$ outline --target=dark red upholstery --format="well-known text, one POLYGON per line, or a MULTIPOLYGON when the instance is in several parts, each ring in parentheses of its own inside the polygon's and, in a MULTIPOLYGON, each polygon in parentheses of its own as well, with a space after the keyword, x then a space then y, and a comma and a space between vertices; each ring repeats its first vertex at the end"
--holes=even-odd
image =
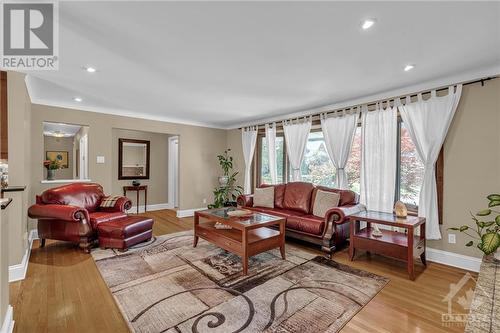
POLYGON ((311 194, 314 188, 314 187, 311 183, 301 182, 294 182, 286 184, 283 202, 283 206, 285 209, 294 210, 301 212, 305 214, 309 213, 311 204, 311 194))
POLYGON ((93 183, 73 183, 46 190, 40 195, 36 197, 36 204, 31 206, 28 211, 29 218, 38 219, 38 234, 43 243, 45 239, 53 239, 73 242, 78 243, 88 253, 93 242, 96 238, 96 231, 95 226, 101 222, 126 216, 125 210, 131 208, 131 201, 125 197, 120 198, 113 207, 106 208, 106 210, 101 210, 100 205, 102 199, 105 195, 101 185, 93 183))
POLYGON ((125 250, 134 245, 147 240, 151 239, 152 235, 153 219, 139 216, 128 216, 128 217, 112 220, 108 222, 101 223, 97 226, 99 238, 99 246, 102 248, 113 248, 125 250))
POLYGON ((237 198, 238 205, 244 208, 286 218, 286 226, 287 236, 298 238, 312 242, 316 244, 321 244, 324 250, 330 252, 337 246, 345 242, 349 236, 349 229, 347 216, 365 209, 363 205, 359 204, 357 195, 354 191, 336 189, 320 186, 315 186, 309 183, 301 182, 294 182, 290 183, 277 185, 262 185, 262 187, 274 186, 275 192, 274 208, 253 207, 253 199, 252 195, 243 195, 237 198), (315 197, 318 190, 340 193, 339 207, 333 207, 326 213, 324 218, 319 217, 312 215, 315 197))

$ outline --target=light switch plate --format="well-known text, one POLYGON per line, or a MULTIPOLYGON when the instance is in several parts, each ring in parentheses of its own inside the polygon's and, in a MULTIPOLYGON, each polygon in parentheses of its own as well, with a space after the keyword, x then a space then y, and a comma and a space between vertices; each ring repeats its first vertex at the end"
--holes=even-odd
POLYGON ((455 244, 456 242, 456 235, 452 233, 448 234, 448 242, 451 244, 455 244))
POLYGON ((99 164, 104 164, 105 162, 105 157, 103 156, 97 156, 96 162, 99 164))

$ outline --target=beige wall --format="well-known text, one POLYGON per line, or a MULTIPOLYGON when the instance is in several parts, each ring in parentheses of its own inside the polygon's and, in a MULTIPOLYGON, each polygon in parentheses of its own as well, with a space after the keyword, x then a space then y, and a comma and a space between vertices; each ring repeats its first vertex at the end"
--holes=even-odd
POLYGON ((29 201, 31 188, 30 184, 31 142, 31 103, 24 80, 24 74, 13 72, 8 72, 8 110, 9 154, 8 158, 9 168, 9 185, 18 186, 26 186, 26 191, 12 194, 13 202, 8 212, 10 224, 9 225, 9 264, 20 264, 28 246, 27 207, 29 201))
POLYGON ((114 169, 113 162, 114 155, 113 128, 168 134, 179 135, 179 189, 180 209, 200 208, 204 206, 203 199, 212 200, 212 191, 217 183, 217 177, 220 173, 216 155, 222 152, 226 147, 226 130, 177 124, 75 110, 32 104, 31 145, 33 156, 31 165, 33 194, 39 193, 55 184, 41 184, 40 181, 43 177, 42 170, 39 166, 43 158, 42 127, 42 121, 49 121, 85 125, 89 125, 89 176, 91 180, 102 184, 107 193, 113 192, 114 169), (100 155, 105 157, 105 164, 97 164, 95 158, 100 155))
POLYGON ((227 142, 227 148, 231 150, 231 154, 233 157, 233 167, 235 172, 239 172, 237 179, 237 185, 244 186, 244 182, 245 164, 242 149, 241 134, 241 130, 237 129, 229 130, 228 129, 226 138, 227 142))
MULTIPOLYGON (((5 317, 9 303, 9 289, 8 274, 9 258, 8 223, 8 219, 6 214, 6 210, 1 210, 0 213, 0 328, 4 322, 5 317)), ((7 206, 7 211, 9 208, 7 206)))
MULTIPOLYGON (((74 158, 74 137, 61 137, 61 138, 50 136, 44 136, 44 154, 48 151, 64 151, 68 152, 68 168, 60 169, 56 170, 54 179, 73 179, 73 170, 75 166, 73 156, 74 158)), ((46 179, 47 169, 40 165, 43 171, 44 179, 46 179)))
MULTIPOLYGON (((148 205, 161 204, 166 204, 168 200, 168 134, 155 133, 117 129, 113 129, 112 164, 113 177, 112 190, 113 194, 122 194, 124 185, 131 185, 132 180, 118 180, 118 138, 150 140, 150 179, 139 179, 138 181, 144 185, 148 185, 148 205)), ((134 206, 136 206, 136 192, 128 192, 127 195, 132 201, 134 206)), ((144 192, 141 192, 140 205, 144 204, 143 198, 144 192)))
POLYGON ((481 252, 475 247, 468 248, 463 245, 470 239, 454 231, 447 231, 446 228, 467 224, 471 225, 470 211, 475 212, 484 208, 487 203, 485 199, 486 195, 500 192, 500 151, 499 147, 500 139, 500 79, 485 82, 484 88, 479 84, 464 86, 459 105, 446 139, 444 146, 444 162, 443 225, 441 229, 443 239, 438 241, 429 241, 428 246, 439 249, 477 257, 481 257, 481 252), (448 244, 448 232, 457 233, 457 244, 448 244))

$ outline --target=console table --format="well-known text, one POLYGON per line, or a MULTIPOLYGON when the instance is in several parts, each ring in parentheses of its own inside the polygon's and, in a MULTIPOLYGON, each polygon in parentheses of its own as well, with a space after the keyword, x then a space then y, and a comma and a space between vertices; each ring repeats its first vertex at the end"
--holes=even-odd
POLYGON ((360 249, 406 261, 409 278, 414 281, 414 257, 419 255, 423 264, 426 265, 425 248, 425 218, 412 216, 404 218, 398 218, 394 214, 371 211, 364 211, 349 216, 350 224, 350 241, 349 252, 350 260, 353 261, 356 249, 360 249), (371 223, 394 227, 405 228, 405 233, 382 229, 382 236, 376 237, 372 235, 373 230, 371 223), (360 221, 366 222, 366 227, 360 230, 360 221), (420 229, 420 236, 415 235, 415 231, 418 226, 420 229))
POLYGON ((123 186, 123 195, 126 196, 126 192, 129 191, 136 191, 136 203, 137 215, 139 212, 139 205, 140 191, 144 191, 144 212, 148 211, 147 210, 147 185, 140 185, 138 186, 123 186))

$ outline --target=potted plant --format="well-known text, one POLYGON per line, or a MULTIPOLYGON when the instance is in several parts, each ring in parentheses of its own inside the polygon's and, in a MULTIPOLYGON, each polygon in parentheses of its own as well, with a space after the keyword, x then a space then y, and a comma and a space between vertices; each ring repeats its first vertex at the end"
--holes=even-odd
POLYGON ((231 149, 226 149, 224 153, 217 156, 220 165, 223 171, 223 176, 220 176, 218 179, 220 185, 223 186, 227 185, 227 184, 229 180, 229 173, 231 169, 232 171, 233 165, 233 157, 229 155, 231 149))
POLYGON ((238 196, 242 194, 243 190, 242 186, 236 185, 236 177, 238 174, 238 172, 232 172, 233 166, 233 158, 230 154, 230 148, 222 154, 217 156, 220 165, 223 171, 224 176, 219 177, 219 186, 213 190, 214 198, 214 203, 209 205, 208 204, 208 208, 219 208, 223 207, 236 206, 236 200, 238 196))
POLYGON ((450 230, 458 231, 463 233, 474 239, 464 244, 468 247, 473 246, 475 242, 477 247, 486 255, 494 254, 495 259, 500 260, 500 254, 499 250, 500 244, 500 212, 492 208, 495 207, 500 206, 500 194, 491 194, 486 197, 489 201, 488 208, 477 212, 475 215, 471 213, 472 218, 475 223, 475 226, 464 225, 460 227, 447 228, 450 230))
POLYGON ((59 169, 60 169, 60 163, 56 160, 45 160, 43 163, 43 165, 46 169, 47 167, 47 180, 53 180, 55 176, 55 171, 59 169))

